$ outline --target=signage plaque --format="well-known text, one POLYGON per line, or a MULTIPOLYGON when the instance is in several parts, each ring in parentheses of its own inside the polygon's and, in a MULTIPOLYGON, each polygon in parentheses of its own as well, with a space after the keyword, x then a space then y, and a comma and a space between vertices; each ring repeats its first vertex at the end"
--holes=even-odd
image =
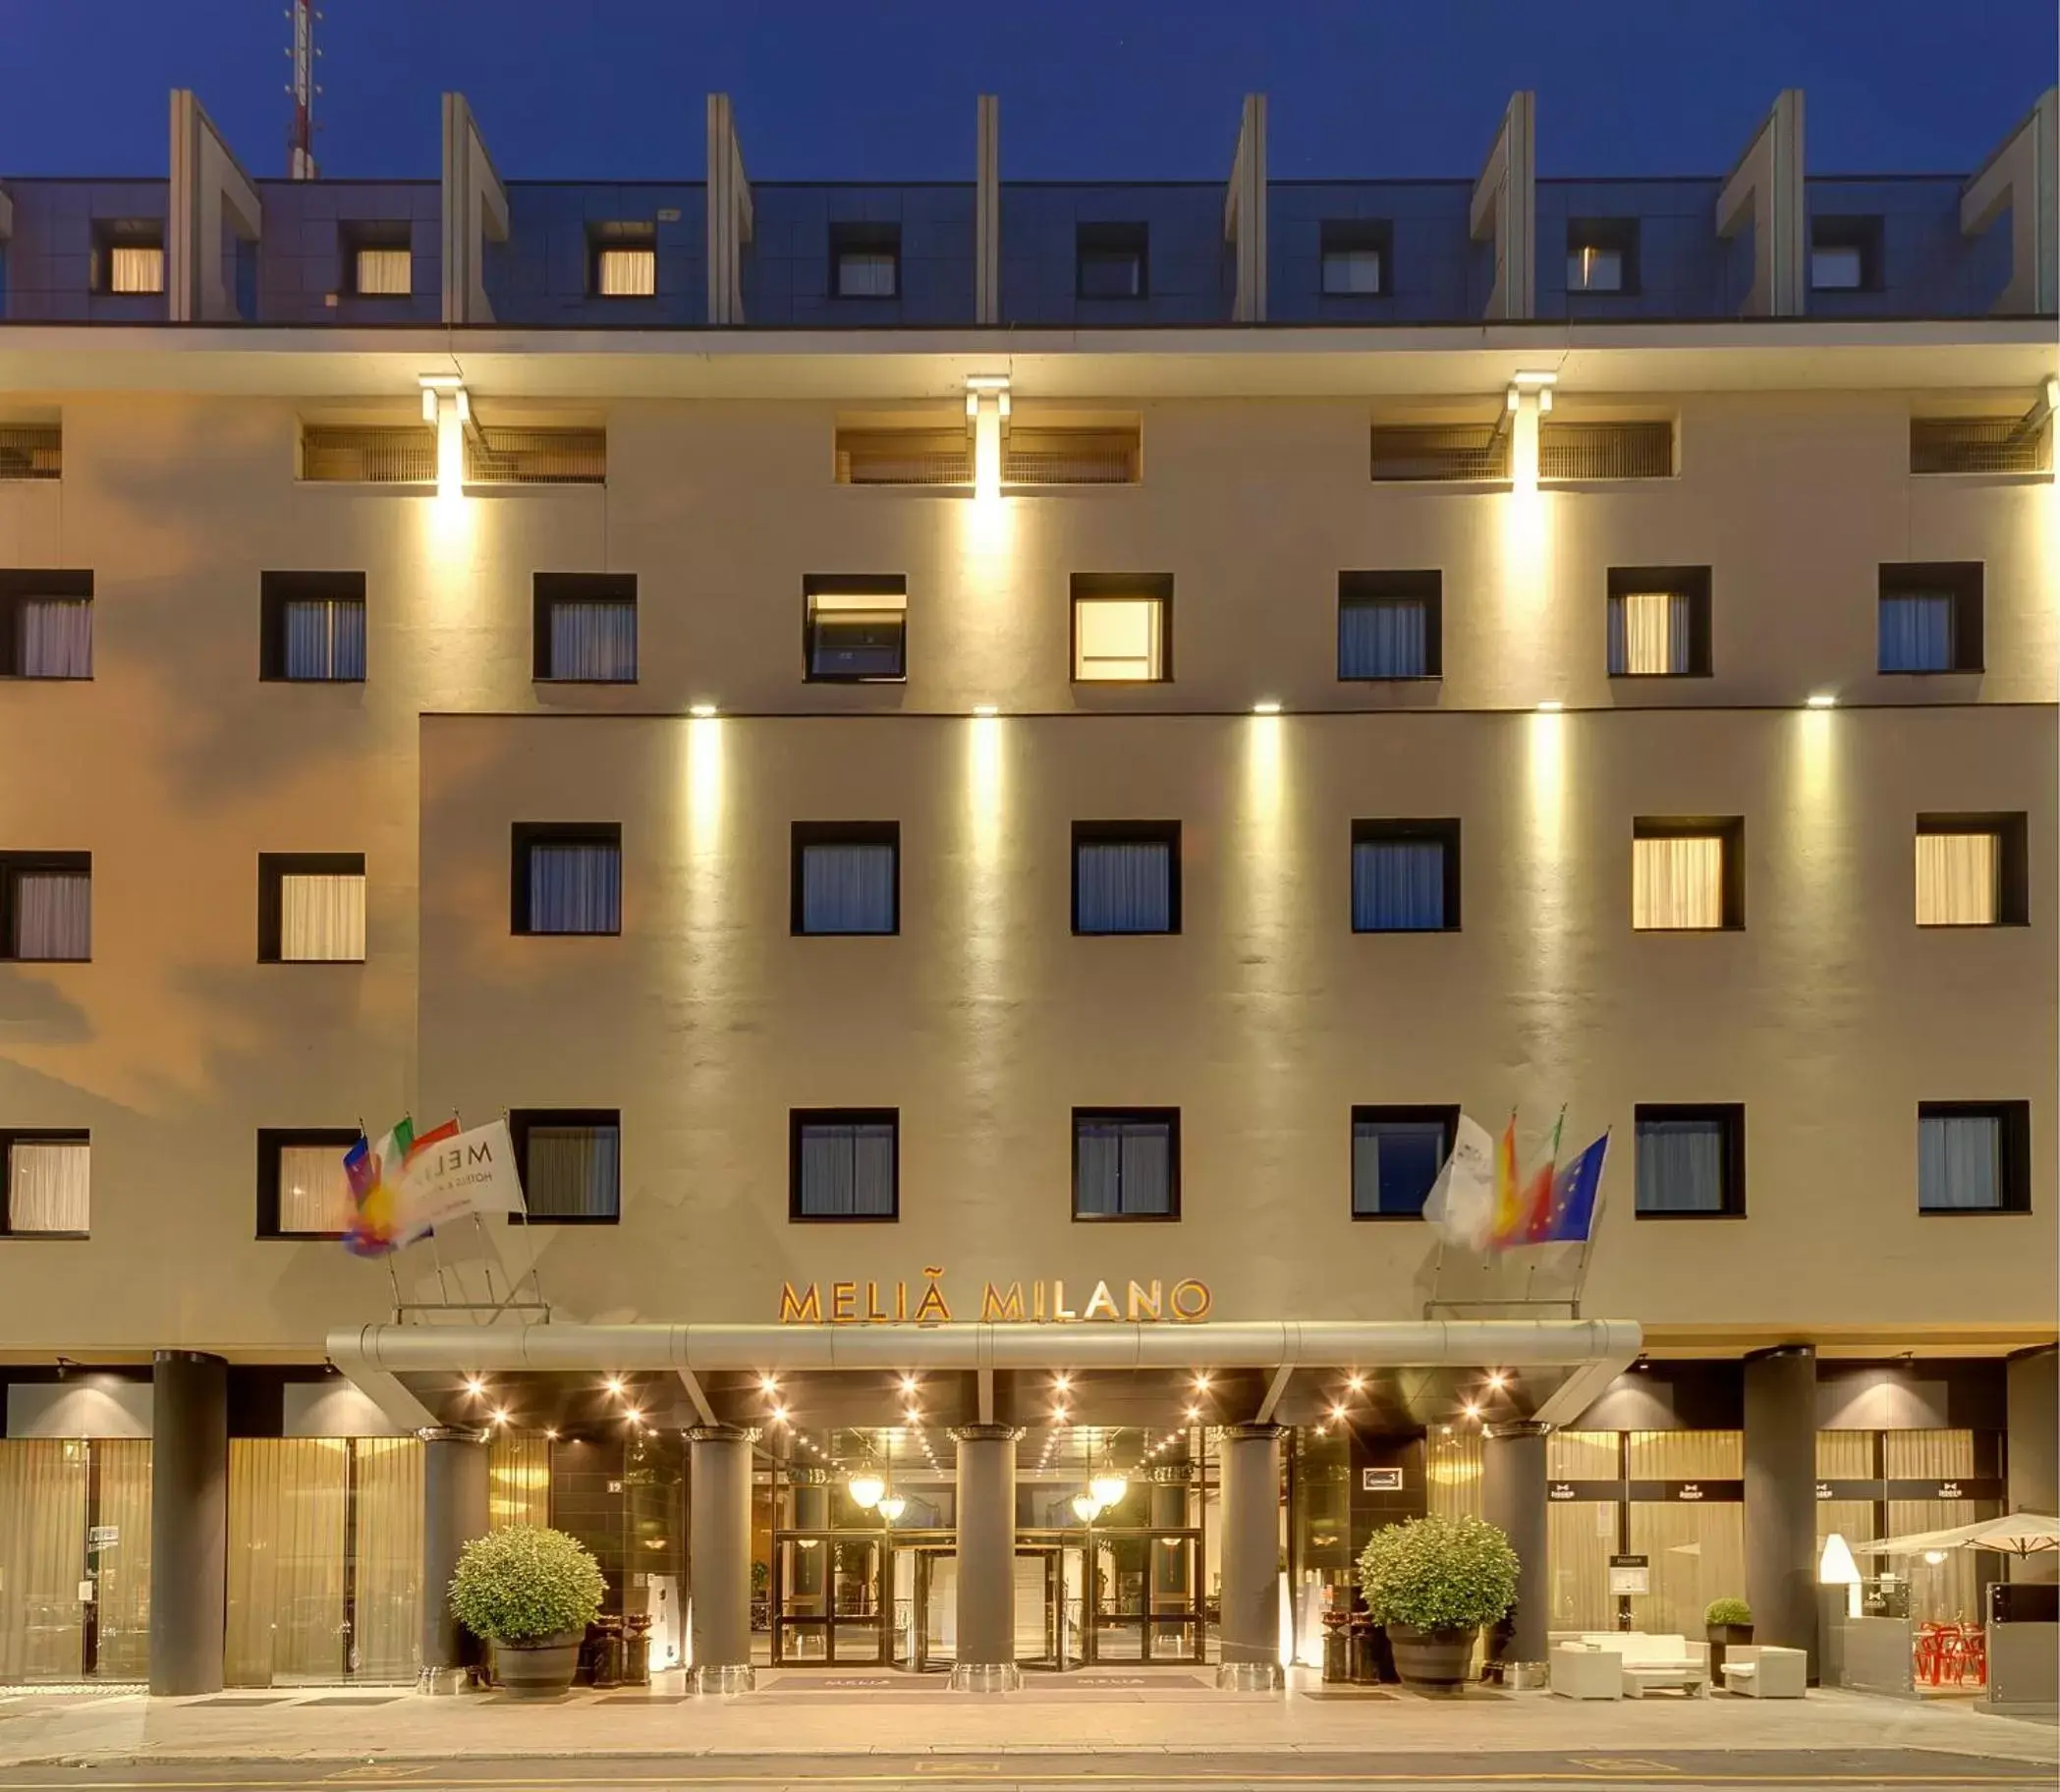
POLYGON ((956 1314, 944 1284, 945 1266, 923 1266, 920 1283, 913 1289, 907 1281, 846 1280, 781 1284, 778 1317, 781 1324, 947 1324, 963 1315, 984 1323, 1073 1324, 1098 1322, 1196 1323, 1207 1318, 1212 1306, 1212 1290, 1198 1278, 1094 1281, 1083 1300, 1080 1291, 1088 1284, 1056 1278, 982 1282, 976 1312, 956 1314))
POLYGON ((1609 1592, 1614 1596, 1642 1596, 1649 1593, 1649 1557, 1643 1554, 1612 1554, 1609 1559, 1609 1592))

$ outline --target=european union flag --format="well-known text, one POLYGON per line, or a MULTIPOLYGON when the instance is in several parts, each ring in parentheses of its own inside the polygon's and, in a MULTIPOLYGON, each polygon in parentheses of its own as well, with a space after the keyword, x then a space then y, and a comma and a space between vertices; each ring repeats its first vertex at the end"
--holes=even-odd
POLYGON ((1552 1185, 1549 1204, 1540 1221, 1531 1228, 1528 1243, 1576 1242, 1587 1240, 1591 1229, 1608 1140, 1606 1132, 1558 1171, 1552 1185))

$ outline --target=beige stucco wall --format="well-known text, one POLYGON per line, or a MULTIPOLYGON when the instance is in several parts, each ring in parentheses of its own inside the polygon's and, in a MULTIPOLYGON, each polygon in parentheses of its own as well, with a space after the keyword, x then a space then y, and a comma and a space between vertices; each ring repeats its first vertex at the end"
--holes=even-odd
POLYGON ((1626 1128, 1636 1100, 1745 1100, 1750 1215, 1742 1222, 1634 1223, 1628 1148, 1616 1158, 1589 1308, 1672 1325, 2051 1333, 2054 1308, 2054 526, 2051 482, 1912 479, 1898 395, 1683 398, 1678 480, 1520 496, 1371 487, 1359 401, 1145 405, 1143 485, 1003 502, 832 486, 828 406, 616 405, 607 487, 435 500, 294 483, 291 403, 127 397, 67 402, 65 479, 0 489, 0 564, 94 568, 95 681, 0 690, 0 847, 93 851, 95 962, 0 968, 0 1126, 92 1127, 93 1238, 0 1242, 0 1351, 135 1350, 173 1343, 305 1357, 328 1327, 379 1315, 386 1277, 331 1246, 254 1241, 254 1131, 534 1103, 623 1109, 624 1225, 550 1235, 546 1286, 572 1315, 771 1318, 782 1277, 1201 1275, 1219 1316, 1398 1316, 1412 1310, 1417 1230, 1346 1218, 1350 1104, 1437 1100, 1626 1128), (1921 810, 2023 810, 2031 813, 2032 927, 1922 935, 1911 924, 1911 818, 1921 810), (1077 941, 1067 932, 1067 822, 1098 814, 1182 819, 1187 931, 1171 940, 1077 941), (1449 937, 1356 940, 1346 927, 1348 821, 1387 813, 1465 818, 1465 930, 1449 937), (508 823, 590 815, 624 822, 628 894, 621 940, 513 940, 507 935, 508 823), (1627 918, 1632 815, 1744 814, 1748 928, 1722 938, 1634 938, 1627 918), (1069 1224, 1066 1110, 1077 1101, 1182 1106, 1186 1217, 1178 1227, 1069 1224), (903 1223, 882 1229, 786 1225, 787 1107, 877 1103, 903 1110, 903 1223), (1991 1096, 2033 1100, 2033 1214, 1942 1220, 1914 1212, 1915 1102, 1991 1096), (842 815, 902 820, 905 933, 891 942, 788 937, 788 824, 842 815), (1704 560, 1715 567, 1715 678, 1613 692, 1602 670, 1604 569, 1704 560), (1884 680, 1870 671, 1880 560, 1984 560, 1988 672, 1969 679, 1884 680), (258 573, 267 568, 362 568, 370 590, 369 681, 330 690, 257 683, 258 573), (1398 696, 1333 679, 1338 569, 1443 566, 1446 679, 1398 696), (363 850, 371 878, 368 963, 305 969, 254 964, 259 852, 363 850), (642 682, 624 691, 530 684, 531 571, 637 571, 642 682), (902 570, 911 580, 911 677, 906 687, 807 687, 799 678, 804 573, 902 570), (1065 676, 1069 572, 1172 572, 1175 683, 1080 693, 1065 676), (1607 707, 1617 695, 1696 714, 1529 713, 1542 700, 1607 707), (1518 714, 1312 715, 1383 706, 1518 714), (609 709, 662 713, 618 721, 534 719, 609 709), (699 700, 723 704, 716 723, 672 719, 699 700), (1819 689, 1847 705, 1827 716, 1795 707, 1819 689))

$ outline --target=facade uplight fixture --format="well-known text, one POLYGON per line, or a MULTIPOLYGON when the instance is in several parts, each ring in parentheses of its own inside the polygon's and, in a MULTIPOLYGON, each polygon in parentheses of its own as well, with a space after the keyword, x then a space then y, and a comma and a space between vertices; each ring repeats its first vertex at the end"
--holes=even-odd
POLYGON ((992 718, 999 714, 998 705, 991 703, 974 704, 972 712, 974 717, 983 719, 992 718))
POLYGON ((1278 700, 1264 699, 1253 702, 1253 713, 1261 716, 1275 716, 1282 712, 1282 704, 1278 700))
POLYGON ((711 702, 699 701, 691 704, 689 710, 690 717, 702 720, 714 718, 718 713, 718 706, 711 702))
POLYGON ((1541 701, 1536 706, 1538 712, 1554 714, 1564 711, 1564 702, 1557 700, 1541 701))
POLYGON ((1837 700, 1836 695, 1828 692, 1816 692, 1809 695, 1807 700, 1807 706, 1811 709, 1818 710, 1830 709, 1836 706, 1837 700))

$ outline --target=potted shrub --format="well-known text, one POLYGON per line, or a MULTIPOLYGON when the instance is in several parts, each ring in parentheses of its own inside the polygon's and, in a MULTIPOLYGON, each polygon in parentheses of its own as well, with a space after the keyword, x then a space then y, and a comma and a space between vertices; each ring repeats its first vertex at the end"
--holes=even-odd
POLYGON ((1709 1603, 1705 1610, 1705 1629, 1709 1650, 1709 1670, 1712 1684, 1721 1686, 1723 1665, 1727 1645, 1751 1645, 1754 1634, 1754 1619, 1749 1603, 1740 1597, 1719 1597, 1709 1603))
POLYGON ((1513 1607, 1519 1560, 1505 1534, 1478 1518, 1431 1516, 1375 1531, 1361 1554, 1357 1573, 1370 1616, 1387 1630, 1398 1673, 1406 1686, 1455 1693, 1465 1682, 1475 1640, 1481 1626, 1494 1623, 1513 1607))
POLYGON ((466 1629, 494 1647, 494 1679, 513 1697, 547 1697, 567 1691, 574 1679, 582 1641, 600 1604, 606 1583, 592 1555, 573 1538, 556 1530, 513 1525, 465 1544, 449 1592, 451 1612, 466 1629))

